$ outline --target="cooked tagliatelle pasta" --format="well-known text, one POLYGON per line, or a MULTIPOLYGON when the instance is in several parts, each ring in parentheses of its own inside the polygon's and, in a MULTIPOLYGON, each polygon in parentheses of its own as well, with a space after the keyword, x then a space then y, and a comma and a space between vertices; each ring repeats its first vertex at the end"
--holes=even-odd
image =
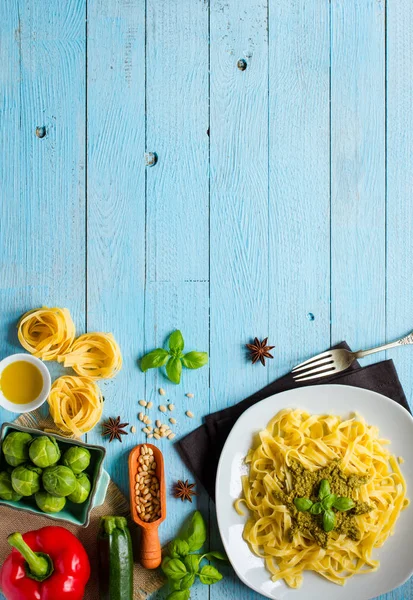
POLYGON ((26 350, 35 356, 45 361, 55 360, 58 356, 67 352, 75 337, 75 326, 71 317, 69 310, 65 308, 53 308, 43 307, 41 308, 32 310, 24 314, 21 318, 18 324, 18 337, 21 344, 26 350))
POLYGON ((79 437, 83 434, 91 430, 99 421, 102 415, 103 403, 103 396, 97 384, 91 379, 87 377, 75 376, 62 376, 55 381, 52 385, 48 400, 51 416, 62 435, 79 437))
POLYGON ((89 377, 93 379, 108 378, 115 376, 122 366, 122 357, 119 346, 111 333, 106 333, 94 332, 84 334, 78 337, 73 343, 68 352, 64 355, 58 357, 58 361, 64 364, 64 367, 72 367, 75 372, 80 375, 89 377))
MULTIPOLYGON (((301 587, 304 570, 314 571, 332 582, 342 585, 356 573, 369 573, 378 569, 380 562, 372 557, 372 549, 381 547, 394 531, 396 521, 400 513, 409 503, 406 494, 406 485, 397 460, 387 448, 389 441, 380 439, 378 427, 368 425, 358 413, 347 419, 331 415, 311 415, 301 410, 283 410, 276 415, 259 435, 258 445, 249 451, 246 460, 250 474, 243 476, 243 497, 236 501, 235 508, 239 514, 243 514, 242 504, 249 508, 249 518, 244 528, 243 536, 254 553, 263 558, 273 581, 283 579, 292 588, 301 587), (283 498, 292 498, 295 464, 303 474, 301 491, 317 470, 323 473, 335 470, 338 474, 336 482, 331 482, 332 495, 340 496, 345 482, 357 481, 351 492, 351 499, 345 499, 349 505, 363 507, 361 511, 347 509, 346 518, 352 522, 351 534, 347 535, 338 528, 327 533, 321 532, 328 541, 320 545, 310 530, 296 526, 305 519, 292 502, 283 502, 283 498)), ((307 519, 314 519, 313 526, 321 522, 316 509, 313 517, 307 512, 307 519)), ((303 505, 315 502, 320 511, 319 497, 312 495, 303 505)), ((332 510, 339 521, 342 514, 332 510)))

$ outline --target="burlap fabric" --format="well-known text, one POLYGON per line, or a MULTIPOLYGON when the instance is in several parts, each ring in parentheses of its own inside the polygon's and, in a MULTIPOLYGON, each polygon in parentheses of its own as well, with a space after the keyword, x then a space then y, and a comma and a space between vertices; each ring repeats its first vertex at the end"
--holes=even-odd
MULTIPOLYGON (((10 552, 10 547, 7 543, 7 536, 14 531, 24 532, 50 525, 62 525, 73 533, 84 545, 91 561, 92 573, 85 592, 84 600, 99 600, 99 578, 97 566, 97 547, 96 540, 100 517, 106 515, 113 515, 124 516, 130 519, 128 502, 115 484, 111 480, 104 504, 92 510, 89 527, 85 528, 71 525, 65 522, 58 522, 45 516, 39 516, 12 509, 4 506, 0 506, 0 566, 10 552)), ((161 573, 157 571, 145 570, 135 559, 134 576, 134 600, 145 600, 152 593, 160 588, 164 582, 161 573)), ((21 415, 15 422, 20 425, 43 430, 53 430, 53 423, 50 417, 44 417, 38 410, 28 414, 21 415)), ((135 546, 138 534, 136 525, 130 520, 130 529, 135 546)))

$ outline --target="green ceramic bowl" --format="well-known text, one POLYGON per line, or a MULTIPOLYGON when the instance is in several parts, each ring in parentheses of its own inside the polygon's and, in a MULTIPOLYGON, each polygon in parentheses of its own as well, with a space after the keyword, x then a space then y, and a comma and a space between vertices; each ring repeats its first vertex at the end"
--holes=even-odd
MULTIPOLYGON (((85 527, 89 524, 90 518, 90 513, 94 507, 101 505, 104 501, 110 479, 109 475, 103 468, 103 463, 106 452, 103 447, 97 446, 66 438, 53 434, 47 434, 52 435, 57 441, 63 452, 72 446, 79 446, 87 448, 90 452, 91 456, 91 461, 89 467, 85 472, 90 475, 91 485, 91 491, 87 500, 82 504, 77 504, 67 501, 65 509, 58 513, 45 513, 39 510, 33 497, 22 498, 19 502, 7 501, 0 499, 0 505, 6 505, 21 511, 25 511, 45 516, 57 521, 65 521, 75 525, 85 527)), ((29 433, 34 437, 47 435, 40 430, 22 427, 12 423, 4 423, 1 428, 0 437, 2 443, 8 433, 15 431, 25 432, 29 433)), ((3 456, 0 452, 0 471, 4 470, 8 466, 3 456)))

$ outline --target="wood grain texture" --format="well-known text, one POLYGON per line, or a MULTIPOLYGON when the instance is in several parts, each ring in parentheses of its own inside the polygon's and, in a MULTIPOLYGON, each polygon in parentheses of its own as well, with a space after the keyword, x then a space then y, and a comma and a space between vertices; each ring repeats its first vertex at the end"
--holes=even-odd
MULTIPOLYGON (((88 94, 87 101, 88 118, 87 273, 87 327, 89 331, 112 331, 121 348, 124 362, 122 370, 115 379, 101 384, 105 397, 104 418, 120 416, 122 421, 137 426, 138 399, 144 396, 144 379, 138 368, 137 359, 144 347, 145 227, 145 176, 144 155, 145 115, 145 63, 144 6, 139 2, 113 0, 104 4, 98 1, 88 1, 88 94)), ((102 438, 100 426, 88 435, 88 441, 106 446, 110 475, 127 495, 127 456, 131 448, 138 443, 137 434, 124 437, 122 447, 116 439, 112 444, 102 438)))
MULTIPOLYGON (((48 0, 3 2, 0 8, 2 20, 1 51, 2 104, 0 126, 3 155, 0 165, 1 204, 0 231, 1 244, 0 273, 0 301, 2 316, 0 357, 20 350, 15 327, 18 317, 28 309, 43 305, 61 305, 69 308, 78 327, 84 327, 85 253, 84 235, 85 217, 84 155, 85 149, 85 4, 83 0, 69 0, 59 11, 48 0), (35 135, 38 127, 45 127, 45 135, 42 139, 35 135)), ((0 420, 13 419, 10 413, 0 412, 0 420)), ((53 365, 49 365, 53 374, 57 371, 53 365)))
POLYGON ((330 193, 329 66, 330 50, 329 27, 329 3, 301 0, 293 3, 279 1, 271 3, 269 15, 270 52, 269 85, 270 111, 269 147, 270 183, 269 191, 270 239, 270 300, 269 309, 271 342, 276 345, 274 358, 269 367, 272 380, 285 373, 304 358, 322 351, 330 344, 330 193))
MULTIPOLYGON (((332 250, 331 264, 332 282, 332 343, 346 339, 355 350, 381 343, 385 336, 385 43, 385 6, 383 1, 369 2, 361 1, 339 1, 331 3, 331 195, 332 215, 331 228, 332 250)), ((369 364, 367 358, 362 364, 369 364)))

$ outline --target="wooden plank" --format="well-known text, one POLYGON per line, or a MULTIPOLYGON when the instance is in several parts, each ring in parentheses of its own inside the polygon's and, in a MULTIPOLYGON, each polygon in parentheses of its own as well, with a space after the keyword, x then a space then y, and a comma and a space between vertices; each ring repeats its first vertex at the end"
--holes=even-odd
MULTIPOLYGON (((268 371, 259 364, 253 366, 247 359, 245 345, 256 336, 263 338, 268 335, 268 140, 268 42, 267 1, 255 0, 241 4, 212 0, 210 19, 210 157, 211 170, 210 257, 211 283, 211 411, 221 409, 236 402, 268 382, 268 371)), ((252 598, 252 592, 242 585, 231 570, 219 565, 226 576, 219 584, 210 588, 210 599, 239 599, 252 598)), ((221 547, 213 508, 211 512, 211 547, 221 547)))
MULTIPOLYGON (((355 350, 382 342, 385 337, 385 66, 385 51, 384 38, 385 16, 384 2, 347 1, 341 0, 331 4, 331 28, 332 34, 331 57, 331 180, 332 223, 331 228, 332 250, 332 341, 337 342, 345 338, 355 350)), ((378 360, 376 356, 369 361, 378 360)))
POLYGON ((270 363, 271 380, 283 374, 304 358, 322 351, 330 344, 330 258, 329 91, 329 64, 330 50, 329 27, 329 1, 309 2, 302 0, 292 3, 285 3, 280 0, 270 5, 270 68, 269 72, 270 116, 269 160, 270 168, 270 312, 270 333, 276 359, 270 363))
MULTIPOLYGON (((145 116, 145 5, 137 0, 114 1, 102 3, 98 0, 89 0, 88 5, 88 42, 87 53, 88 93, 87 102, 88 116, 87 207, 88 211, 87 244, 87 330, 92 331, 112 331, 122 350, 123 368, 115 380, 100 384, 104 390, 105 399, 104 418, 121 416, 122 421, 137 426, 138 399, 144 397, 144 380, 138 369, 137 360, 144 347, 145 227, 145 168, 144 164, 145 116)), ((135 433, 124 437, 122 447, 116 439, 111 444, 101 436, 101 427, 97 426, 88 436, 88 441, 104 445, 107 451, 106 468, 125 494, 129 494, 127 457, 130 449, 140 441, 135 433)))
MULTIPOLYGON (((164 345, 170 333, 177 328, 182 330, 187 350, 209 350, 209 265, 208 212, 209 208, 208 187, 209 176, 208 169, 208 3, 185 0, 178 3, 147 0, 147 151, 157 153, 158 163, 147 170, 147 279, 145 325, 145 351, 164 345)), ((169 382, 160 371, 149 371, 146 377, 146 397, 154 402, 153 418, 167 421, 157 407, 168 398, 175 406, 174 417, 179 421, 175 429, 179 437, 200 424, 202 416, 209 412, 209 366, 196 371, 184 371, 181 385, 177 386, 169 382), (196 416, 193 420, 185 416, 186 409, 191 409, 196 416), (166 397, 158 396, 159 386, 167 391, 166 397), (196 396, 189 400, 184 394, 190 392, 196 396)), ((161 536, 163 541, 176 535, 183 520, 196 507, 169 497, 168 502, 168 518, 162 527, 161 536)), ((168 487, 172 493, 172 486, 179 479, 191 479, 191 475, 185 467, 170 441, 162 441, 159 445, 166 455, 168 468, 168 487)), ((208 500, 203 492, 196 500, 196 506, 208 517, 208 500)), ((199 585, 195 596, 200 599, 208 597, 208 589, 199 585)))
MULTIPOLYGON (((2 251, 0 261, 0 302, 3 316, 0 340, 0 356, 21 350, 17 340, 15 325, 18 317, 28 309, 43 305, 68 306, 80 330, 84 327, 85 283, 84 273, 85 253, 85 193, 84 182, 85 122, 84 106, 85 94, 85 0, 71 0, 59 6, 46 0, 12 2, 1 2, 0 12, 3 24, 1 42, 2 67, 1 71, 2 89, 0 131, 3 148, 7 148, 0 165, 1 204, 0 231, 2 251), (44 128, 44 138, 36 135, 36 128, 44 128)), ((13 419, 12 413, 0 412, 0 420, 13 419)), ((49 363, 52 373, 56 372, 55 365, 49 363)))
MULTIPOLYGON (((411 75, 413 64, 413 17, 410 1, 402 0, 397 3, 387 2, 386 26, 386 70, 387 92, 386 96, 387 168, 387 237, 386 241, 387 259, 387 339, 391 340, 406 334, 413 329, 413 302, 410 291, 413 262, 412 253, 413 239, 411 225, 413 218, 413 208, 411 200, 411 184, 413 176, 413 169, 411 161, 411 150, 413 143, 413 118, 411 112, 413 100, 413 85, 411 75)), ((389 357, 393 358, 408 400, 412 406, 413 374, 411 347, 388 351, 389 357)), ((381 599, 389 600, 403 600, 413 597, 413 578, 404 585, 381 599)))

